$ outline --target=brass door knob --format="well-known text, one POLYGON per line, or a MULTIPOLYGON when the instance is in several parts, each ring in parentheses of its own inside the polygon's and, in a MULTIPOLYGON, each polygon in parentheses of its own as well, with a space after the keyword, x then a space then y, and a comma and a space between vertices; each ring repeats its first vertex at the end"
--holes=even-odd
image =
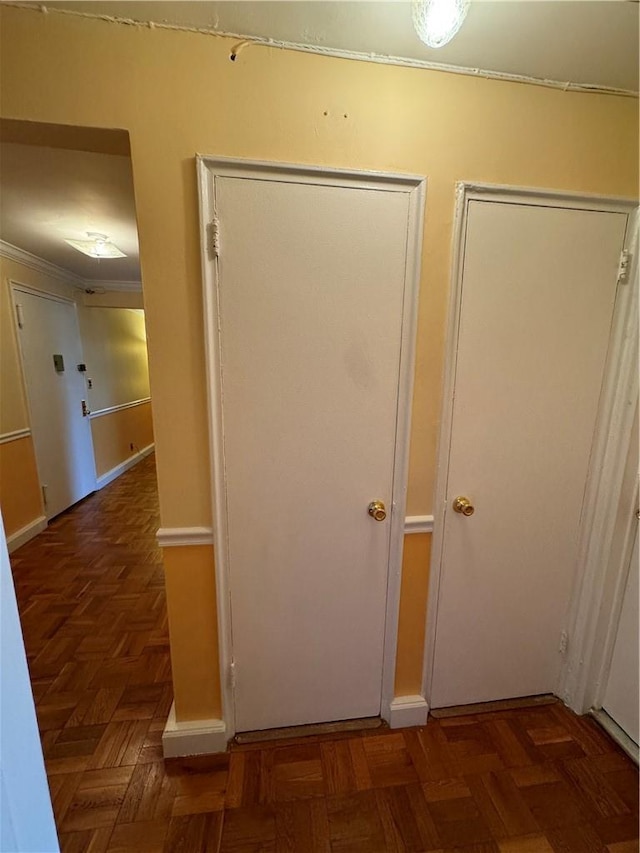
POLYGON ((454 511, 461 514, 465 516, 472 516, 475 510, 469 499, 463 496, 457 496, 453 501, 453 507, 454 511))
POLYGON ((384 503, 381 501, 374 501, 369 504, 368 509, 368 514, 376 521, 380 522, 385 520, 386 516, 386 509, 384 503))

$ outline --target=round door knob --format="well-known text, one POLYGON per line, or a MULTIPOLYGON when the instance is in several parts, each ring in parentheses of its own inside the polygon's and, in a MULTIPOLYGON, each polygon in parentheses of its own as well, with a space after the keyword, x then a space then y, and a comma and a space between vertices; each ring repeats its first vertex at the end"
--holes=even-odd
POLYGON ((386 509, 384 503, 381 501, 374 501, 369 504, 368 509, 368 514, 376 521, 380 522, 385 520, 386 516, 386 509))
POLYGON ((459 496, 454 499, 453 503, 453 507, 454 511, 461 514, 465 516, 472 516, 475 510, 469 499, 463 496, 459 496))

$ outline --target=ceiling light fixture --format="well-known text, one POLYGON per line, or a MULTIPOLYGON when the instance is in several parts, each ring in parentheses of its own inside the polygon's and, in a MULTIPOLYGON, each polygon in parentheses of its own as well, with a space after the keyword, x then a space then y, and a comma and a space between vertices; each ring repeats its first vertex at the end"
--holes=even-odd
POLYGON ((448 43, 458 32, 465 18, 469 8, 470 0, 412 0, 412 13, 415 30, 420 39, 429 47, 438 48, 448 43))
POLYGON ((65 242, 80 252, 93 258, 101 259, 127 257, 122 251, 110 241, 107 235, 94 232, 87 232, 88 240, 81 240, 65 239, 65 242))

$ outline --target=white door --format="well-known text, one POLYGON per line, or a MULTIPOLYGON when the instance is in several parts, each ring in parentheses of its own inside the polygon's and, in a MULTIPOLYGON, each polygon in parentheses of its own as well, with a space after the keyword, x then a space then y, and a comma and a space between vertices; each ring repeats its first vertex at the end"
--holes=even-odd
POLYGON ((221 228, 218 288, 229 574, 234 671, 236 728, 240 731, 378 715, 380 711, 401 352, 404 299, 410 206, 409 193, 304 182, 215 177, 215 204, 221 228), (387 519, 377 522, 368 513, 369 503, 378 499, 386 504, 387 519))
POLYGON ((96 489, 95 463, 89 419, 83 412, 83 402, 86 398, 85 374, 78 371, 78 365, 84 363, 75 304, 52 296, 38 294, 14 286, 14 298, 18 320, 18 330, 38 471, 45 498, 45 514, 49 520, 96 489))
POLYGON ((461 267, 461 293, 442 543, 442 556, 430 704, 439 707, 554 692, 561 661, 560 646, 576 562, 577 536, 616 293, 618 264, 625 237, 628 214, 469 199, 461 267), (467 497, 476 510, 472 516, 452 510, 457 497, 467 497))
POLYGON ((623 601, 611 665, 602 707, 636 744, 640 743, 639 734, 639 696, 640 692, 639 677, 640 662, 638 645, 639 629, 639 565, 638 538, 636 534, 623 601))

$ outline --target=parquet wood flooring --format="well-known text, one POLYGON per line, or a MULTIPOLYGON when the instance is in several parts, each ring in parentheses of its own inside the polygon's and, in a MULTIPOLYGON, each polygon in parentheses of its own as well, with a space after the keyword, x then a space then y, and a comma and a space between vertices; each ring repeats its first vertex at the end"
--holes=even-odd
POLYGON ((234 745, 226 755, 162 761, 161 737, 172 699, 162 566, 154 535, 159 526, 153 457, 149 457, 110 485, 56 519, 46 531, 13 554, 12 562, 56 822, 63 853, 339 853, 443 853, 454 850, 475 853, 625 853, 638 850, 638 770, 591 718, 578 718, 559 703, 433 719, 424 727, 394 731, 379 729, 313 735, 303 738, 234 745))

